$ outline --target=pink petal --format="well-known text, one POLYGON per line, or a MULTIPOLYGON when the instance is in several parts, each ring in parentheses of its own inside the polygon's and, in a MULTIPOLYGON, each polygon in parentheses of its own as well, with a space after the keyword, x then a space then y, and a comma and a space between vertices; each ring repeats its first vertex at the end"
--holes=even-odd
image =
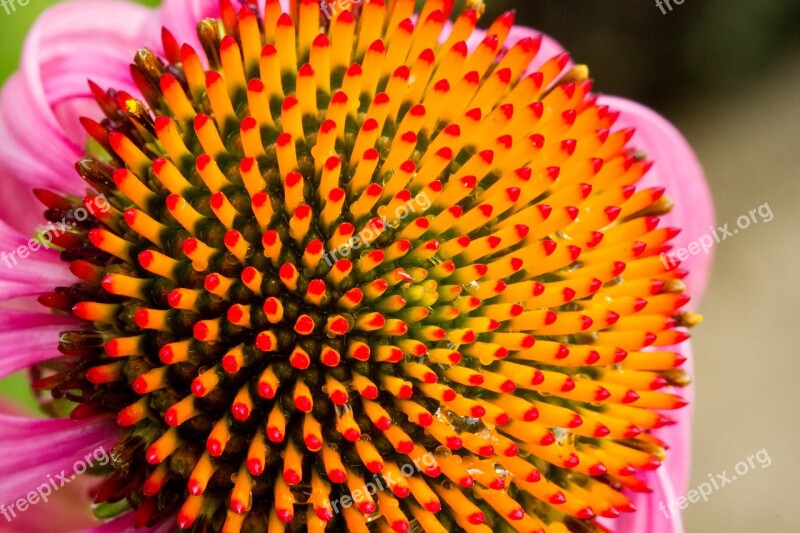
MULTIPOLYGON (((141 45, 140 32, 151 11, 137 4, 112 0, 84 0, 60 4, 44 12, 29 33, 24 46, 20 71, 7 82, 0 96, 0 130, 4 131, 4 141, 0 146, 0 175, 19 181, 23 185, 3 185, 3 193, 19 193, 34 186, 51 188, 68 192, 78 192, 84 188, 72 165, 82 155, 82 147, 86 137, 77 127, 78 113, 84 113, 90 94, 86 81, 92 79, 102 86, 112 86, 119 89, 133 90, 128 68, 136 49, 141 45)), ((39 212, 31 209, 27 201, 9 202, 3 211, 2 217, 17 228, 24 228, 29 233, 39 216, 39 212)), ((100 113, 95 106, 94 116, 100 113)))
POLYGON ((22 329, 14 329, 0 332, 0 378, 10 375, 17 371, 29 368, 33 365, 59 356, 57 349, 58 345, 59 333, 66 329, 62 324, 47 325, 22 329))
POLYGON ((55 120, 52 110, 42 108, 35 100, 21 73, 16 73, 5 85, 0 96, 0 128, 5 134, 4 142, 0 144, 0 173, 4 178, 0 183, 0 190, 4 198, 18 198, 17 202, 9 202, 2 211, 1 217, 16 228, 32 233, 37 223, 41 222, 41 210, 30 208, 37 204, 30 190, 35 186, 53 187, 66 181, 66 188, 77 189, 79 179, 71 166, 80 156, 76 146, 65 135, 55 120), (53 123, 48 126, 48 112, 53 123), (50 150, 41 150, 41 146, 48 146, 50 150))
MULTIPOLYGON (((0 532, 14 533, 23 531, 27 533, 53 533, 53 523, 58 523, 58 531, 77 531, 98 523, 92 512, 90 494, 100 478, 92 476, 80 476, 69 484, 47 497, 47 503, 40 499, 23 513, 19 513, 14 506, 17 517, 12 517, 12 521, 7 528, 3 526, 5 519, 0 522, 0 532)), ((7 502, 6 507, 10 507, 13 502, 7 502)))
POLYGON ((0 332, 7 331, 16 331, 50 325, 58 325, 66 329, 73 328, 78 323, 76 318, 72 316, 64 314, 55 314, 50 312, 50 310, 37 303, 41 311, 27 311, 19 309, 12 309, 0 308, 0 332))
POLYGON ((6 300, 39 295, 42 291, 42 288, 28 283, 5 280, 0 280, 0 300, 6 300))
MULTIPOLYGON (((48 308, 39 303, 37 297, 29 297, 25 298, 19 298, 0 301, 0 330, 2 330, 3 325, 7 324, 7 318, 9 315, 23 316, 30 316, 31 325, 41 325, 53 323, 61 323, 66 315, 56 315, 48 308)), ((15 320, 15 316, 11 316, 11 320, 15 320)))
MULTIPOLYGON (((662 219, 661 227, 675 226, 683 230, 674 240, 674 250, 687 247, 701 238, 710 235, 715 220, 712 197, 701 166, 695 154, 686 140, 672 124, 649 108, 622 98, 602 96, 598 102, 609 106, 614 110, 621 111, 621 115, 615 126, 620 128, 633 127, 637 130, 630 144, 637 149, 644 151, 655 164, 642 181, 638 184, 638 188, 657 186, 666 187, 666 194, 674 203, 673 211, 662 219)), ((693 298, 692 305, 696 306, 701 299, 709 278, 713 255, 713 248, 708 252, 691 256, 680 266, 690 272, 685 280, 689 293, 693 298)))
MULTIPOLYGON (((13 519, 12 524, 5 526, 7 520, 0 520, 0 532, 24 531, 28 533, 49 533, 53 531, 53 517, 58 516, 59 530, 72 530, 87 527, 96 522, 87 503, 87 497, 93 485, 97 484, 98 478, 90 476, 81 476, 65 487, 49 495, 45 507, 36 507, 37 511, 31 512, 18 513, 13 519)), ((6 401, 0 398, 0 413, 13 417, 21 417, 28 416, 27 412, 15 404, 6 401)), ((8 508, 13 502, 0 502, 6 504, 8 508)), ((35 505, 42 505, 42 499, 35 505)))
MULTIPOLYGON (((65 263, 60 261, 57 251, 40 246, 35 250, 28 246, 30 238, 19 232, 0 219, 0 300, 6 300, 22 296, 38 295, 57 286, 71 285, 75 280, 65 263), (23 258, 19 254, 19 247, 23 247, 23 253, 27 253, 27 257, 23 258)), ((38 201, 32 200, 33 205, 40 205, 38 201)), ((29 211, 37 211, 29 207, 29 211)))
POLYGON ((85 460, 86 454, 97 451, 103 462, 102 450, 108 453, 118 439, 113 421, 106 417, 97 417, 81 421, 75 421, 67 419, 55 419, 41 420, 0 414, 0 469, 3 473, 3 481, 0 485, 0 502, 8 504, 27 494, 38 487, 49 482, 48 476, 55 478, 63 472, 69 478, 75 471, 76 462, 85 460))
POLYGON ((30 257, 19 262, 15 267, 10 259, 8 263, 12 265, 11 269, 1 258, 0 262, 0 301, 23 296, 39 295, 50 291, 55 287, 72 285, 77 279, 70 273, 65 263, 59 264, 41 260, 37 257, 30 257))

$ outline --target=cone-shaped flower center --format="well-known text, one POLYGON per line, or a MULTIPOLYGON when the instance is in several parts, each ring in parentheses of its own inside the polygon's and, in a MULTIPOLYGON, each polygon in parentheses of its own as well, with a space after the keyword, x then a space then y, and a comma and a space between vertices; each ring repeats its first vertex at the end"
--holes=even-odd
POLYGON ((413 0, 372 0, 326 19, 317 1, 293 2, 291 15, 269 0, 261 17, 245 6, 238 14, 223 0, 222 21, 203 20, 197 29, 208 61, 164 31, 165 64, 147 49, 138 52, 132 72, 144 100, 92 86, 107 118, 101 123, 84 118, 85 129, 111 156, 106 163, 88 154, 76 168, 97 192, 80 202, 38 190, 54 221, 83 207, 95 215, 56 240, 79 283, 41 299, 86 321, 86 329, 62 333, 61 348, 68 369, 36 385, 79 403, 74 418, 113 410, 125 433, 115 452, 115 471, 98 491, 97 502, 129 500, 140 527, 177 514, 179 527, 201 531, 345 530, 409 529, 413 521, 424 531, 482 531, 506 521, 516 531, 599 531, 594 516, 614 517, 633 508, 622 489, 645 490, 635 472, 656 467, 664 452, 648 431, 670 422, 656 410, 682 407, 683 399, 660 388, 686 383, 681 356, 664 348, 687 338, 677 328, 695 320, 677 310, 686 303, 679 270, 658 260, 675 230, 657 229, 658 217, 670 209, 661 189, 634 189, 650 165, 627 147, 632 131, 613 129, 617 114, 597 104, 582 66, 565 73, 567 55, 536 62, 540 40, 528 38, 506 47, 514 15, 500 17, 472 52, 466 44, 479 19, 476 10, 460 13, 447 33, 447 2, 433 0, 415 15, 413 0))

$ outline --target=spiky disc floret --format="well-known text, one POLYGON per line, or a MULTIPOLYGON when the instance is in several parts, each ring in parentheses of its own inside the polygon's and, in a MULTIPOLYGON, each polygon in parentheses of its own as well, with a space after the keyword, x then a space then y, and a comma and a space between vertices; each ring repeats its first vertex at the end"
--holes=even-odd
MULTIPOLYGON (((121 92, 92 87, 107 120, 82 120, 89 134, 111 155, 108 165, 89 155, 77 164, 80 174, 111 204, 92 194, 82 204, 96 216, 56 239, 80 282, 41 299, 88 322, 85 331, 63 332, 60 347, 69 368, 36 384, 79 403, 73 417, 114 410, 126 434, 115 450, 115 471, 98 491, 97 502, 129 499, 140 527, 176 514, 179 527, 201 531, 343 530, 408 529, 414 521, 425 531, 486 531, 505 522, 516 531, 595 531, 594 516, 614 517, 633 508, 621 489, 646 490, 636 471, 658 467, 663 447, 648 431, 671 422, 658 410, 679 408, 685 401, 663 387, 686 385, 682 356, 664 349, 688 337, 678 328, 696 320, 678 310, 686 303, 679 269, 658 260, 676 231, 656 225, 669 206, 660 189, 634 190, 650 166, 627 147, 632 131, 612 129, 618 114, 597 103, 582 67, 564 73, 568 56, 553 57, 529 74, 541 40, 525 39, 505 49, 514 15, 500 17, 472 53, 464 43, 476 26, 477 11, 460 13, 450 34, 441 34, 448 15, 444 0, 429 0, 416 18, 413 0, 371 0, 326 22, 316 1, 293 3, 293 14, 282 14, 277 0, 267 0, 263 18, 244 6, 237 15, 224 0, 222 21, 204 20, 197 27, 209 67, 192 48, 163 31, 166 64, 146 49, 139 52, 131 72, 147 104, 121 92)), ((50 218, 73 217, 80 203, 40 190, 50 218)))

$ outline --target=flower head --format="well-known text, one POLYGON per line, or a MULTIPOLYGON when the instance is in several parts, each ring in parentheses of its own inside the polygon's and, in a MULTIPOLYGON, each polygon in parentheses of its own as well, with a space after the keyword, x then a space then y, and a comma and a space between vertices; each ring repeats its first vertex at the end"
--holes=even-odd
POLYGON ((81 198, 42 188, 35 190, 50 222, 68 221, 70 229, 52 237, 75 280, 38 297, 41 304, 81 320, 58 336, 61 357, 33 386, 76 403, 71 416, 79 420, 113 412, 122 434, 113 451, 113 469, 96 492, 95 503, 128 500, 138 528, 170 521, 197 531, 266 531, 282 527, 366 531, 370 522, 402 533, 416 523, 426 531, 473 530, 505 523, 519 531, 602 531, 597 519, 635 511, 629 492, 649 490, 639 472, 657 469, 666 449, 652 431, 674 422, 666 412, 687 404, 677 389, 690 383, 681 353, 673 349, 699 317, 685 311, 684 270, 659 258, 680 230, 659 224, 672 207, 663 186, 638 187, 653 164, 632 145, 633 129, 618 127, 619 112, 599 102, 584 67, 572 65, 566 53, 541 58, 542 36, 510 40, 513 12, 493 21, 483 37, 475 38, 480 10, 466 9, 449 25, 449 2, 430 1, 416 14, 413 0, 370 0, 336 14, 314 0, 285 5, 268 0, 262 12, 222 0, 219 18, 198 21, 199 47, 181 43, 167 28, 162 31, 162 55, 140 48, 129 71, 136 90, 90 85, 104 119, 80 119, 93 142, 75 166, 92 191, 81 198))

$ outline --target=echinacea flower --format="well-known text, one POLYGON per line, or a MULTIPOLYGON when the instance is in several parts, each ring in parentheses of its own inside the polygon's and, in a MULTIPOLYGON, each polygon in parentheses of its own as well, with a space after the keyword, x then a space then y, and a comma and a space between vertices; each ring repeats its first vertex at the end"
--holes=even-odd
POLYGON ((479 3, 450 19, 451 2, 431 0, 417 13, 414 0, 366 0, 326 18, 318 1, 236 6, 223 2, 171 0, 155 12, 127 3, 86 1, 60 5, 43 15, 27 40, 21 71, 7 83, 0 101, 0 169, 6 202, 0 242, 15 251, 35 233, 57 250, 22 252, 2 274, 2 375, 30 367, 52 413, 70 409, 70 419, 35 420, 0 415, 1 502, 12 502, 98 445, 113 447, 112 464, 92 494, 104 516, 119 515, 95 531, 151 530, 236 531, 408 531, 413 525, 424 531, 681 531, 680 518, 658 515, 656 504, 683 491, 688 464, 688 415, 679 410, 690 396, 685 328, 699 321, 685 306, 704 287, 708 261, 680 269, 659 259, 671 244, 703 232, 711 222, 710 199, 699 166, 686 142, 667 122, 642 106, 593 94, 586 67, 574 65, 554 41, 516 26, 511 12, 478 31, 479 3), (29 189, 46 208, 43 220, 31 206, 29 189), (69 231, 48 231, 43 221, 68 224, 69 231))

